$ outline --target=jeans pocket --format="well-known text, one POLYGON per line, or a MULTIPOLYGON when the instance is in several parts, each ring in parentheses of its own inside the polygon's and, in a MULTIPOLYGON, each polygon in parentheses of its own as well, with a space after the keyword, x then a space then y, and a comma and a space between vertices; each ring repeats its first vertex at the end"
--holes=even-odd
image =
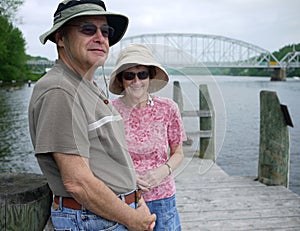
POLYGON ((78 229, 76 224, 76 220, 75 216, 69 215, 58 216, 52 215, 51 218, 53 226, 55 231, 77 231, 78 229))
POLYGON ((106 219, 101 217, 94 214, 87 214, 89 215, 85 215, 83 221, 82 219, 82 224, 84 228, 84 230, 95 231, 110 231, 117 230, 117 229, 119 225, 117 222, 110 221, 106 219))

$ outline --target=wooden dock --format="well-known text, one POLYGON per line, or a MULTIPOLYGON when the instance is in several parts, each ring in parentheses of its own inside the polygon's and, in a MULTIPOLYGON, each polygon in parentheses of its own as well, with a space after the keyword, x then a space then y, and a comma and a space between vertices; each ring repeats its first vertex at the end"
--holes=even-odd
POLYGON ((228 176, 219 166, 214 164, 211 160, 204 160, 197 157, 192 158, 190 154, 190 157, 186 157, 180 168, 176 171, 177 205, 181 219, 183 231, 190 230, 196 231, 201 230, 226 230, 230 231, 237 230, 282 230, 286 231, 291 230, 300 231, 300 196, 294 193, 283 186, 267 186, 255 180, 255 177, 228 176))
MULTIPOLYGON (((195 157, 186 157, 180 168, 175 171, 177 192, 177 205, 180 215, 183 231, 191 230, 194 231, 206 231, 211 230, 216 231, 223 230, 227 231, 244 230, 266 230, 300 231, 300 196, 290 191, 283 186, 267 186, 257 181, 252 177, 228 176, 220 167, 216 165, 210 160, 205 160, 195 157)), ((50 221, 43 231, 53 230, 50 221)))

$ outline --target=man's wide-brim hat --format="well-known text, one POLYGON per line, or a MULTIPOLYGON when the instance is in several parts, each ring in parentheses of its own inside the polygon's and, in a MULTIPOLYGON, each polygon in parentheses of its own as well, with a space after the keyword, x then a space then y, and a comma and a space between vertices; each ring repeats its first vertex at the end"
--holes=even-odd
POLYGON ((151 66, 155 68, 155 74, 150 80, 149 89, 148 87, 148 92, 151 93, 158 91, 168 84, 169 78, 167 73, 165 69, 155 60, 150 48, 145 45, 141 44, 130 44, 121 51, 119 55, 115 66, 110 77, 109 90, 113 93, 119 95, 124 94, 124 88, 118 79, 117 74, 131 67, 139 65, 147 66, 151 66))
POLYGON ((40 36, 40 40, 42 44, 45 44, 48 39, 55 43, 54 35, 56 31, 60 28, 66 23, 72 19, 82 16, 105 16, 107 19, 108 25, 114 28, 114 32, 113 36, 109 40, 109 46, 113 45, 120 41, 127 29, 129 20, 126 16, 106 11, 105 4, 100 0, 63 0, 59 5, 55 13, 54 14, 54 18, 53 25, 51 29, 40 36))

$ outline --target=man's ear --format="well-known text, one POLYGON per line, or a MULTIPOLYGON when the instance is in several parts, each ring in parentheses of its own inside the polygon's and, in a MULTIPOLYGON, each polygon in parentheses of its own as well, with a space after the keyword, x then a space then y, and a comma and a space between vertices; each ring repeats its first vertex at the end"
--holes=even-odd
POLYGON ((65 44, 64 43, 63 34, 61 30, 59 30, 55 33, 54 37, 55 41, 57 45, 57 46, 62 47, 64 47, 65 44))

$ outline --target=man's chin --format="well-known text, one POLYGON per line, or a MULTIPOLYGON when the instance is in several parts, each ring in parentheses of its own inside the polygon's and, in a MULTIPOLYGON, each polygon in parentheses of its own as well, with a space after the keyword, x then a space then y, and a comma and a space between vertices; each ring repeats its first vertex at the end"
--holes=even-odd
POLYGON ((107 58, 105 55, 105 57, 103 56, 98 56, 94 58, 93 59, 93 63, 92 61, 93 65, 94 66, 98 66, 96 67, 103 66, 104 65, 107 58))

